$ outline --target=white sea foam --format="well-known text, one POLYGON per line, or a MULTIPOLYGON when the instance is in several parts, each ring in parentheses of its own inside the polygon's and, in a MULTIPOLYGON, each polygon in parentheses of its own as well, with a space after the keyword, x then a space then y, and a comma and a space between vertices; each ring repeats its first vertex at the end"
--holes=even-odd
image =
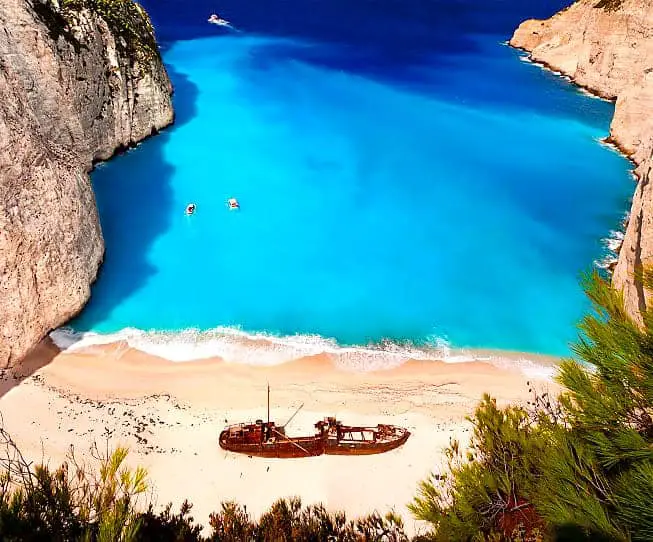
POLYGON ((576 87, 577 91, 587 97, 609 102, 611 101, 588 89, 582 87, 575 83, 571 77, 539 61, 534 60, 527 54, 525 53, 519 56, 519 60, 525 63, 531 64, 555 75, 571 83, 576 87))
POLYGON ((101 334, 90 332, 77 332, 68 328, 60 328, 49 334, 54 343, 65 352, 86 351, 96 346, 122 342, 135 349, 173 361, 180 362, 218 357, 229 363, 238 363, 267 366, 276 365, 301 358, 326 353, 334 365, 343 370, 358 371, 370 371, 396 368, 411 359, 426 361, 443 361, 449 363, 480 361, 487 362, 500 367, 518 367, 528 374, 539 374, 548 379, 548 367, 533 361, 512 356, 504 358, 501 354, 478 350, 452 350, 447 341, 434 336, 423 346, 385 341, 375 345, 347 347, 338 345, 334 340, 315 335, 297 335, 280 337, 263 333, 247 333, 237 328, 219 327, 211 330, 203 331, 192 329, 175 332, 145 331, 132 328, 127 328, 115 333, 101 334))
POLYGON ((610 102, 610 100, 582 87, 578 87, 578 91, 582 94, 590 98, 591 98, 603 101, 610 102))
POLYGON ((603 240, 604 243, 607 248, 612 251, 615 252, 619 250, 623 242, 624 238, 624 232, 616 230, 611 230, 608 237, 603 240))
POLYGON ((520 371, 531 379, 551 381, 556 373, 556 366, 552 364, 547 364, 539 363, 528 358, 520 356, 514 357, 509 357, 493 356, 488 362, 502 369, 514 369, 516 366, 520 371))
POLYGON ((609 149, 617 154, 618 154, 623 157, 623 154, 617 146, 613 143, 609 141, 606 138, 598 137, 593 138, 601 145, 604 147, 609 149))
POLYGON ((625 231, 629 218, 629 212, 627 211, 624 215, 620 224, 620 229, 610 230, 609 235, 601 241, 605 248, 605 255, 599 260, 595 260, 594 265, 601 269, 610 269, 618 262, 618 254, 621 249, 625 235, 625 231))

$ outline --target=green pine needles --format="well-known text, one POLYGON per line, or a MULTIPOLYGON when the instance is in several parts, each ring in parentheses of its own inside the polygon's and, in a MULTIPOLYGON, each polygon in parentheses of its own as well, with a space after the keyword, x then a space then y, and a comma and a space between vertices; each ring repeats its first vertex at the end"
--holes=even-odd
MULTIPOLYGON (((430 540, 493 540, 500 541, 577 540, 652 541, 653 534, 653 311, 644 311, 642 326, 636 324, 625 312, 622 298, 598 272, 584 278, 584 286, 593 308, 580 325, 580 336, 573 349, 578 359, 564 360, 557 378, 566 390, 556 402, 545 395, 535 398, 528 409, 515 406, 499 409, 494 400, 486 396, 471 419, 474 429, 469 457, 462 458, 455 441, 449 449, 449 473, 443 482, 433 478, 423 482, 411 509, 416 516, 433 524, 430 540)), ((653 286, 652 273, 645 273, 639 279, 646 288, 653 286)))

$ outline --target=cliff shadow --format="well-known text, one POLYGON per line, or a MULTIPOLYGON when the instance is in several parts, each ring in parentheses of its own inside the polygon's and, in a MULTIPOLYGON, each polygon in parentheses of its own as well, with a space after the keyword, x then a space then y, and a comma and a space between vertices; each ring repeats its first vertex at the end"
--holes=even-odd
POLYGON ((174 131, 191 120, 196 113, 197 88, 187 77, 177 72, 170 66, 166 66, 174 87, 173 103, 175 110, 175 121, 173 125, 156 136, 145 141, 136 148, 99 165, 91 175, 105 243, 105 258, 91 292, 91 299, 81 313, 68 324, 76 330, 101 329, 102 325, 122 302, 145 285, 156 271, 147 258, 154 241, 170 227, 173 201, 171 182, 176 168, 165 158, 165 148, 174 131))
POLYGON ((39 370, 50 363, 60 351, 47 337, 39 343, 19 362, 15 365, 9 368, 0 370, 0 399, 16 386, 25 380, 31 377, 39 370))

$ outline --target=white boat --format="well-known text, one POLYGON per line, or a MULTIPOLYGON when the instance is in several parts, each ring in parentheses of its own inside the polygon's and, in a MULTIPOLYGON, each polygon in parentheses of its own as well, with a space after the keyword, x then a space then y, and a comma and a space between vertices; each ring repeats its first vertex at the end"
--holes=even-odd
POLYGON ((227 205, 230 210, 236 210, 240 208, 240 205, 236 198, 229 198, 227 201, 227 205))
POLYGON ((185 211, 186 215, 191 215, 195 212, 196 208, 196 206, 194 203, 190 203, 189 206, 188 204, 185 211))
POLYGON ((230 22, 224 19, 223 19, 216 14, 212 14, 209 18, 208 21, 209 23, 214 24, 220 26, 230 26, 230 22))

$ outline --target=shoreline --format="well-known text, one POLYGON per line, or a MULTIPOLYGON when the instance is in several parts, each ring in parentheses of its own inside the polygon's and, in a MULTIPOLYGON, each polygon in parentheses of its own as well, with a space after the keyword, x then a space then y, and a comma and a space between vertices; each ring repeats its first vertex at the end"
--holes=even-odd
POLYGON ((194 504, 193 514, 200 523, 208 525, 208 516, 224 500, 238 500, 256 517, 279 498, 298 495, 305 504, 322 502, 330 511, 343 510, 352 518, 377 510, 382 513, 393 509, 403 518, 410 534, 421 530, 406 509, 420 481, 446 465, 444 450, 455 437, 464 447, 472 434, 467 419, 485 392, 491 393, 501 405, 531 400, 530 388, 558 389, 545 379, 536 383, 520 372, 502 369, 485 362, 446 363, 441 361, 410 360, 398 367, 368 372, 343 371, 333 365, 327 355, 308 356, 274 366, 255 366, 212 359, 175 363, 117 344, 64 354, 48 340, 40 343, 18 368, 3 375, 0 392, 0 408, 5 426, 28 459, 38 462, 46 458, 52 467, 64 461, 71 445, 83 460, 88 460, 92 442, 113 447, 121 443, 130 447, 130 463, 148 468, 157 508, 171 501, 177 508, 186 497, 194 504), (325 456, 301 459, 263 459, 225 452, 216 443, 220 429, 231 423, 252 421, 265 415, 267 383, 271 388, 271 418, 283 424, 302 403, 303 407, 288 427, 288 435, 312 434, 314 422, 332 414, 347 424, 389 423, 409 428, 411 436, 404 446, 390 452, 371 456, 325 456))
POLYGON ((211 360, 255 366, 276 366, 315 356, 323 356, 336 369, 349 372, 365 372, 384 371, 399 367, 410 361, 437 362, 452 364, 475 362, 488 363, 497 367, 518 369, 535 378, 551 378, 555 366, 561 357, 552 355, 485 348, 452 348, 443 340, 437 340, 432 344, 419 345, 389 341, 368 345, 338 345, 335 340, 315 335, 276 336, 262 332, 250 333, 234 328, 219 327, 214 329, 202 331, 191 329, 171 332, 147 331, 129 328, 113 333, 77 332, 69 328, 61 328, 50 333, 49 339, 65 354, 101 351, 107 347, 120 350, 131 349, 174 363, 189 363, 205 360, 211 360))
MULTIPOLYGON (((303 382, 314 383, 317 376, 320 382, 344 383, 348 387, 356 385, 371 386, 388 381, 398 383, 413 379, 422 379, 426 382, 438 378, 464 377, 466 383, 482 386, 483 377, 501 377, 509 384, 517 381, 556 387, 549 374, 524 372, 520 366, 511 363, 525 359, 521 353, 505 353, 503 358, 491 357, 492 351, 476 351, 479 357, 451 362, 441 359, 410 358, 398 365, 356 371, 335 363, 332 354, 325 352, 301 356, 277 364, 257 365, 226 360, 217 356, 181 362, 177 362, 147 353, 122 342, 93 346, 70 352, 61 349, 49 339, 40 343, 23 363, 23 373, 37 372, 45 378, 51 387, 99 399, 134 398, 165 393, 176 396, 179 400, 196 403, 204 397, 196 391, 201 389, 206 378, 221 376, 223 385, 227 379, 246 386, 258 384, 264 387, 263 378, 272 386, 276 382, 285 382, 289 379, 299 383, 303 382)), ((240 397, 236 400, 254 408, 259 402, 240 397)), ((205 398, 212 404, 232 406, 232 402, 205 398)), ((556 358, 541 356, 553 365, 547 367, 554 374, 556 358)))

